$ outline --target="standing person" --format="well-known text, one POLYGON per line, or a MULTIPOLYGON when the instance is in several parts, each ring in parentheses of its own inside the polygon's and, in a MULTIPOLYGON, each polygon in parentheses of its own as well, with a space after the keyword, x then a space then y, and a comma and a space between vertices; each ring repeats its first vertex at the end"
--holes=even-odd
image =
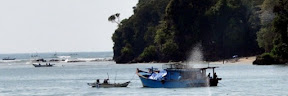
POLYGON ((209 77, 209 79, 211 79, 210 72, 207 77, 209 77))
POLYGON ((217 76, 216 71, 213 76, 213 79, 217 79, 217 76))

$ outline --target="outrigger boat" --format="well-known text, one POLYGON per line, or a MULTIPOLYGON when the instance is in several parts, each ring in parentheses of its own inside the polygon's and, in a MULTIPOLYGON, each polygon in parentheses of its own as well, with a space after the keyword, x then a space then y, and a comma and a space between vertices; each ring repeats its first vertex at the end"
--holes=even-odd
POLYGON ((97 81, 93 83, 87 83, 88 85, 92 87, 103 88, 119 87, 127 87, 129 85, 130 81, 123 83, 116 83, 112 84, 107 81, 110 79, 105 79, 103 83, 100 83, 98 78, 97 81))
POLYGON ((148 68, 149 71, 147 72, 140 70, 137 67, 136 73, 139 77, 142 83, 143 87, 160 88, 176 88, 195 87, 202 87, 213 86, 217 86, 219 80, 223 79, 222 78, 218 78, 214 69, 219 67, 215 67, 195 68, 188 68, 188 66, 184 64, 178 63, 174 63, 176 64, 168 64, 162 65, 166 68, 162 68, 165 69, 161 71, 156 68, 148 68), (206 69, 212 69, 213 71, 213 77, 210 77, 210 72, 207 77, 206 73, 206 69))
POLYGON ((49 64, 51 63, 47 64, 46 62, 46 65, 41 65, 40 63, 38 64, 34 63, 33 66, 36 67, 52 67, 56 64, 49 64))

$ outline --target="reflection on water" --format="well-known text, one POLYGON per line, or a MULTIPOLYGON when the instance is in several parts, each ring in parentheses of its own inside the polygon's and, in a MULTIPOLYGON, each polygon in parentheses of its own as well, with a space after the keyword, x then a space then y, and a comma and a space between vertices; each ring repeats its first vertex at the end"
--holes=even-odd
POLYGON ((270 65, 272 66, 256 66, 248 64, 233 64, 209 65, 212 66, 221 66, 216 71, 219 77, 223 78, 220 82, 218 87, 208 87, 186 88, 143 88, 137 75, 132 78, 135 73, 136 68, 156 67, 161 68, 162 64, 131 64, 119 65, 112 62, 80 62, 78 63, 58 63, 56 67, 46 68, 35 68, 31 65, 16 63, 11 64, 3 63, 0 64, 0 95, 29 95, 27 96, 36 95, 81 95, 79 96, 88 95, 120 95, 125 96, 129 95, 134 96, 139 96, 139 94, 148 95, 179 95, 216 96, 221 96, 225 95, 232 96, 239 95, 237 96, 252 95, 287 95, 288 91, 287 82, 288 66, 270 65), (132 79, 132 83, 126 88, 91 88, 85 83, 91 82, 95 82, 96 79, 100 79, 102 83, 104 79, 108 78, 107 74, 109 72, 110 82, 113 82, 117 71, 117 75, 116 82, 125 82, 132 79))

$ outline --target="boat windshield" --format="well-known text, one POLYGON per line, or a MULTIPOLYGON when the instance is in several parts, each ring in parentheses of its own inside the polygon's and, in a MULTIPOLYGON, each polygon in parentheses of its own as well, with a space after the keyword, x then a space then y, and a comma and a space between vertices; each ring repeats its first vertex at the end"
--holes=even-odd
POLYGON ((183 69, 188 68, 186 64, 178 63, 175 63, 171 64, 165 64, 161 67, 164 69, 183 69))

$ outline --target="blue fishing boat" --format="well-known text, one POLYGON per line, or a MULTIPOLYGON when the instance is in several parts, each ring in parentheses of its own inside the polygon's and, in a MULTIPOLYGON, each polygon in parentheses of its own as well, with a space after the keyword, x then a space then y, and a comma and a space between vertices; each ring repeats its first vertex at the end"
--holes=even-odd
POLYGON ((174 63, 176 64, 168 64, 162 65, 165 67, 161 71, 156 68, 148 68, 148 72, 140 70, 137 67, 136 73, 139 77, 142 83, 143 87, 160 88, 176 88, 195 87, 200 87, 213 86, 217 86, 219 80, 221 80, 221 78, 218 78, 214 69, 219 67, 215 67, 195 68, 189 68, 187 65, 179 63, 174 63), (212 69, 213 71, 213 76, 210 77, 210 72, 207 77, 206 73, 206 69, 212 69))

